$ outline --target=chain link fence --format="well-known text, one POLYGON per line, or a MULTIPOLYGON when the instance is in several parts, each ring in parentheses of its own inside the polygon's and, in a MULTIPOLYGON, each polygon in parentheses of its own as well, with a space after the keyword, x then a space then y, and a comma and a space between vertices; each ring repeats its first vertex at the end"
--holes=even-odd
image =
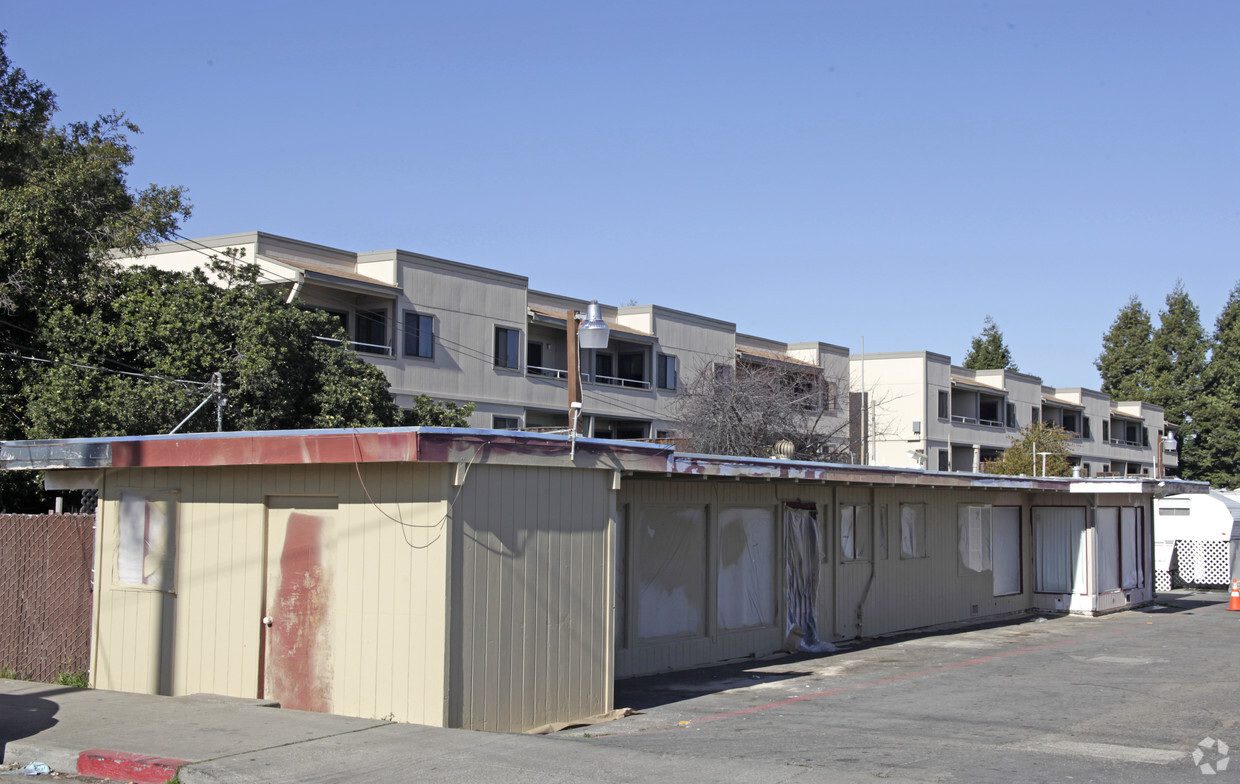
POLYGON ((12 677, 51 682, 62 672, 85 673, 88 667, 95 516, 91 514, 29 515, 0 514, 0 670, 12 677))

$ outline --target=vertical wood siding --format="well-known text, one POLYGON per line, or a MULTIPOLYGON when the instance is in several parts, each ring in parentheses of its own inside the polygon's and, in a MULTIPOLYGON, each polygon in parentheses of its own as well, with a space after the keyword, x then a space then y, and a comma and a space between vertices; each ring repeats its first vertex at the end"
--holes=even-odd
POLYGON ((371 464, 360 467, 326 465, 171 469, 115 472, 109 476, 101 509, 95 681, 97 687, 152 693, 177 694, 204 692, 244 697, 260 696, 261 622, 267 557, 265 499, 271 496, 336 496, 332 607, 332 711, 349 715, 379 717, 439 725, 444 723, 444 666, 447 568, 446 501, 449 467, 429 464, 371 464), (179 490, 175 589, 171 594, 116 584, 117 502, 121 489, 179 490))
POLYGON ((520 731, 549 723, 584 718, 611 709, 611 564, 610 529, 615 511, 611 472, 527 467, 474 465, 469 471, 452 515, 452 589, 449 725, 491 731, 520 731))

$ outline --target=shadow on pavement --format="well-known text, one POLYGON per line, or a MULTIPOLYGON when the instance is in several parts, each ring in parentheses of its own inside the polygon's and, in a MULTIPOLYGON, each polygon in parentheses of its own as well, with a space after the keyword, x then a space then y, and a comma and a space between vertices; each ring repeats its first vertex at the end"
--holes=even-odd
POLYGON ((46 698, 79 689, 59 687, 31 693, 15 694, 0 693, 0 761, 4 758, 8 743, 35 735, 57 724, 58 720, 54 717, 59 709, 58 703, 46 698))
POLYGON ((767 667, 794 665, 799 662, 822 660, 841 653, 848 653, 891 645, 924 638, 936 637, 968 631, 1002 628, 1030 623, 1039 616, 1030 614, 991 622, 954 628, 902 633, 887 636, 838 642, 839 652, 825 654, 793 653, 746 660, 698 669, 686 670, 622 679, 615 681, 615 705, 641 711, 705 695, 753 685, 763 682, 772 683, 813 674, 813 669, 770 672, 767 667))

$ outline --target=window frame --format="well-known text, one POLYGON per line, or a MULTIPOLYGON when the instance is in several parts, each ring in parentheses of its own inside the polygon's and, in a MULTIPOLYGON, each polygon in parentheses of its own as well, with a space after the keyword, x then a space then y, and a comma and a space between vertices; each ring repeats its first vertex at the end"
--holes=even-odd
POLYGON ((900 560, 916 560, 929 558, 926 536, 927 518, 927 504, 923 502, 901 502, 899 506, 900 524, 900 560), (910 526, 913 530, 914 545, 921 545, 913 548, 911 555, 906 555, 905 544, 906 539, 905 534, 906 523, 905 508, 915 509, 920 507, 920 519, 913 519, 910 526))
POLYGON ((839 525, 840 563, 861 563, 870 562, 872 558, 871 548, 873 536, 874 517, 872 504, 840 503, 837 509, 837 518, 839 525), (846 541, 844 537, 846 509, 851 516, 852 523, 851 551, 846 545, 846 541), (864 536, 859 536, 858 510, 866 509, 864 536))
POLYGON ((656 353, 656 388, 675 391, 678 387, 679 376, 678 369, 678 361, 677 356, 663 353, 656 353))
POLYGON ((494 329, 494 350, 493 359, 494 367, 498 369, 519 371, 521 367, 521 346, 523 342, 522 331, 518 328, 496 325, 494 329), (504 341, 502 353, 501 351, 501 337, 504 341))
POLYGON ((402 357, 410 359, 434 360, 435 319, 433 315, 423 314, 413 310, 404 310, 403 314, 402 335, 402 357), (428 353, 421 353, 424 331, 428 336, 425 342, 428 353), (412 332, 410 329, 411 319, 416 326, 412 332), (411 353, 411 335, 413 339, 413 350, 411 353))

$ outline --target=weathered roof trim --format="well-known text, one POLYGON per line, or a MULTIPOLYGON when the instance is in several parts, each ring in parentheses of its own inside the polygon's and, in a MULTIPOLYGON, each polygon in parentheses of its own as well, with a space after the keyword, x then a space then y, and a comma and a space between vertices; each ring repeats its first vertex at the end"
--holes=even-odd
MULTIPOLYGON (((486 463, 567 466, 571 445, 569 436, 482 429, 430 428, 378 428, 222 433, 34 441, 0 442, 0 470, 37 470, 391 462, 486 463)), ((678 453, 669 445, 601 439, 577 438, 572 465, 576 467, 685 476, 853 482, 877 485, 1047 491, 1069 493, 1165 495, 1208 492, 1208 483, 1169 479, 1080 479, 1056 477, 1027 477, 927 471, 919 469, 678 453)))

